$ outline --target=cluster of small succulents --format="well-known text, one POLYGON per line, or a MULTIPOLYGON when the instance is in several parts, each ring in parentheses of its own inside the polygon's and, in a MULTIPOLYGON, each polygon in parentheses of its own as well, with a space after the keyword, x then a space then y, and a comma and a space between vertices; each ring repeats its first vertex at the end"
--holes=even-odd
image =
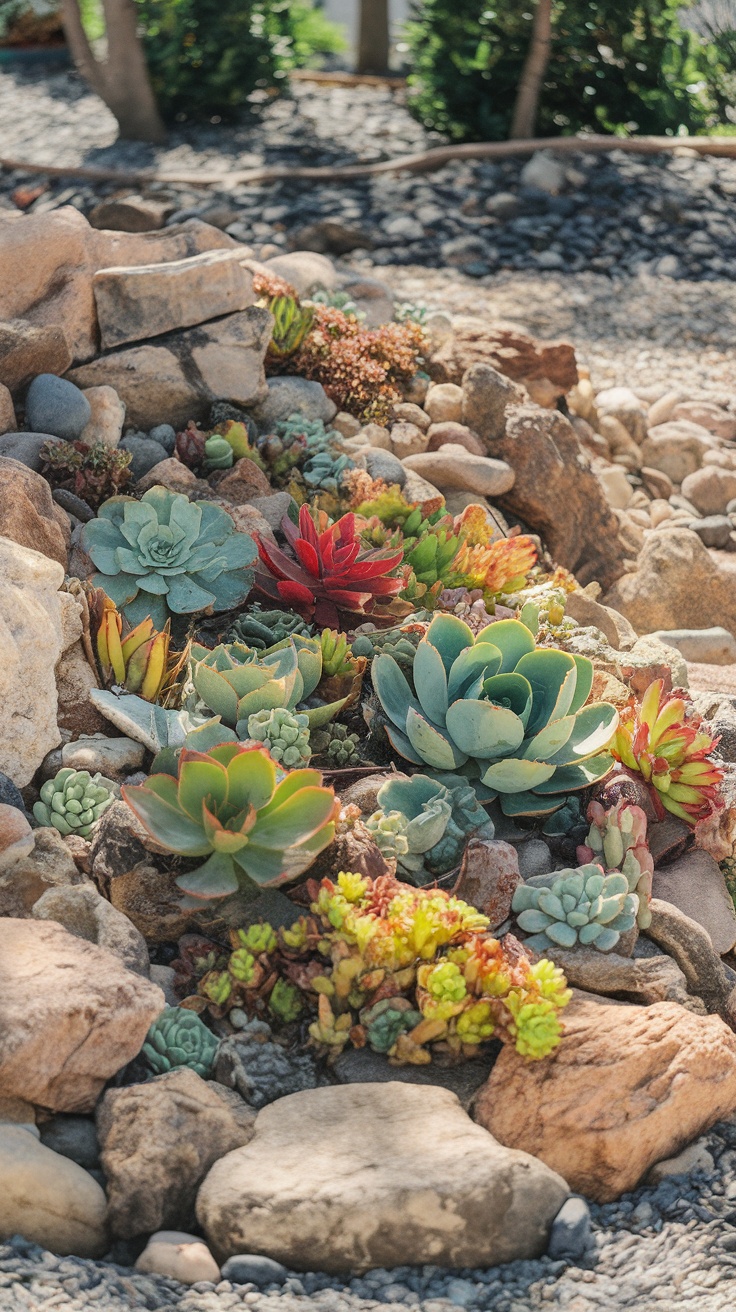
POLYGON ((629 891, 636 894, 639 900, 637 923, 642 930, 652 922, 649 904, 651 899, 654 864, 647 842, 647 821, 645 813, 640 807, 621 799, 608 811, 596 800, 591 801, 587 814, 591 823, 586 843, 578 847, 577 858, 581 864, 593 861, 598 862, 608 874, 617 870, 627 878, 629 891))
POLYGON ((309 624, 297 613, 280 609, 264 609, 258 602, 249 605, 247 612, 241 613, 234 621, 222 638, 225 643, 238 643, 258 651, 263 651, 294 635, 308 637, 313 636, 313 626, 309 624))
POLYGON ((382 654, 390 655, 405 672, 411 673, 418 644, 426 633, 427 623, 416 621, 414 616, 409 616, 405 622, 399 627, 369 632, 361 629, 353 640, 352 647, 355 656, 365 656, 369 661, 382 654))
POLYGON ((531 935, 524 944, 535 951, 552 951, 556 947, 570 949, 578 945, 608 952, 616 946, 621 935, 635 927, 639 905, 638 895, 630 892, 627 876, 619 873, 605 874, 599 865, 590 863, 575 869, 564 870, 549 878, 548 886, 519 885, 513 894, 512 907, 520 929, 531 935))
POLYGON ((108 498, 117 494, 130 480, 131 453, 121 448, 111 448, 101 441, 90 446, 80 441, 68 442, 60 439, 43 444, 40 455, 44 475, 53 487, 71 491, 95 510, 108 498))
POLYGON ((66 767, 58 771, 53 779, 46 781, 41 787, 39 800, 33 804, 33 815, 41 826, 52 826, 63 835, 74 833, 85 838, 114 799, 111 785, 99 773, 92 775, 87 771, 79 771, 66 767))
POLYGON ((290 769, 308 764, 311 754, 309 724, 308 715, 301 713, 295 713, 283 708, 277 708, 270 710, 263 710, 248 716, 248 737, 262 744, 279 764, 290 769))
POLYGON ((477 832, 488 838, 493 838, 494 826, 479 802, 471 785, 448 778, 448 786, 423 774, 411 776, 396 775, 383 784, 376 797, 380 808, 367 819, 367 827, 382 853, 396 860, 399 873, 414 883, 425 884, 459 866, 468 836, 477 832))
POLYGON ((340 769, 361 764, 360 740, 357 734, 349 732, 346 726, 335 721, 315 731, 311 734, 311 742, 315 756, 322 758, 326 769, 340 769))

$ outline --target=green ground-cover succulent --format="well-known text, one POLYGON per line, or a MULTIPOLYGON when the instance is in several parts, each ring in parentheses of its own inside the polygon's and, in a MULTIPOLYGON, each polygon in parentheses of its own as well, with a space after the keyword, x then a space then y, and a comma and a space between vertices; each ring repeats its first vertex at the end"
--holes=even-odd
POLYGON ((150 1027, 142 1049, 142 1056, 151 1070, 157 1074, 162 1074, 176 1068, 188 1067, 205 1080, 210 1077, 220 1041, 193 1011, 179 1007, 166 1007, 150 1027))
POLYGON ((545 886, 519 885, 513 894, 512 907, 520 928, 533 936, 525 940, 525 946, 541 952, 553 950, 555 946, 569 949, 579 945, 608 952, 615 947, 622 933, 629 931, 636 925, 639 902, 638 895, 630 892, 627 877, 617 872, 606 875, 598 864, 588 863, 578 868, 559 871, 545 886))
POLYGON ((187 497, 158 486, 147 491, 140 501, 128 496, 116 496, 102 504, 97 518, 84 525, 80 543, 98 570, 92 581, 122 610, 131 626, 150 616, 156 628, 161 630, 170 616, 230 610, 244 602, 252 586, 257 549, 249 536, 235 531, 231 517, 213 502, 190 502, 187 497))
POLYGON ((92 775, 87 771, 79 771, 66 767, 58 771, 54 778, 44 783, 40 791, 40 800, 33 804, 33 815, 40 825, 55 827, 62 835, 75 833, 85 838, 113 800, 112 786, 99 773, 92 775))
POLYGON ((262 743, 276 761, 283 766, 291 769, 309 764, 311 753, 308 715, 301 713, 294 713, 281 707, 270 710, 262 710, 248 717, 248 735, 250 739, 262 743))
POLYGON ((160 845, 169 851, 187 858, 207 857, 194 871, 180 875, 176 883, 187 893, 196 898, 224 897, 241 887, 255 891, 255 887, 282 884, 302 874, 334 837, 335 820, 339 807, 332 790, 324 787, 318 770, 296 770, 284 775, 267 751, 247 744, 224 742, 204 753, 185 749, 180 754, 177 774, 152 774, 144 784, 122 788, 125 801, 160 845))
POLYGON ((247 613, 239 615, 223 638, 225 643, 239 643, 256 650, 263 651, 294 635, 309 637, 313 635, 313 626, 309 624, 298 614, 278 609, 265 609, 258 603, 249 604, 247 613))
POLYGON ((503 811, 509 815, 547 814, 561 805, 565 796, 605 776, 613 763, 606 750, 619 720, 616 708, 605 702, 586 705, 594 676, 590 660, 550 648, 536 648, 532 632, 518 620, 501 620, 486 627, 476 637, 464 622, 448 613, 436 616, 417 648, 413 669, 414 693, 396 660, 387 654, 373 659, 372 683, 388 719, 387 734, 394 749, 412 763, 441 771, 462 771, 470 778, 479 778, 484 787, 483 800, 499 796, 503 811))
POLYGON ((365 823, 383 854, 396 859, 398 872, 418 884, 425 884, 452 869, 460 862, 468 835, 477 831, 489 838, 493 837, 494 827, 486 812, 479 803, 472 786, 461 780, 451 788, 425 775, 417 774, 411 777, 397 775, 386 782, 377 793, 378 809, 365 823))

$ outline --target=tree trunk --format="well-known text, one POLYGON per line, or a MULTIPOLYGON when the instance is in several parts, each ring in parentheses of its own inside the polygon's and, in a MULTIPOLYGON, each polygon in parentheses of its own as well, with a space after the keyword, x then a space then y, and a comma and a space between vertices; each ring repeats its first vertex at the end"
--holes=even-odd
POLYGON ((516 140, 526 140, 534 137, 543 80, 549 62, 552 36, 552 0, 537 0, 530 45, 520 79, 515 102, 509 139, 516 140))
POLYGON ((360 0, 359 11, 359 29, 356 71, 360 73, 368 73, 381 74, 387 72, 389 60, 389 23, 388 0, 360 0))
POLYGON ((136 26, 136 11, 134 0, 103 0, 108 50, 106 63, 95 60, 82 23, 78 0, 63 0, 62 16, 65 33, 75 67, 117 118, 121 138, 162 144, 166 139, 166 130, 158 111, 136 26))

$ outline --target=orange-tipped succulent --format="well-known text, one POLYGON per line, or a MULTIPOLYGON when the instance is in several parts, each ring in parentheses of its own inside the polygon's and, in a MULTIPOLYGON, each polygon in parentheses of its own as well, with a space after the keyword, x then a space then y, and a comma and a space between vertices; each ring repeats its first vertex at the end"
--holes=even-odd
POLYGON ((115 683, 151 702, 155 702, 175 672, 170 659, 170 624, 168 620, 162 631, 156 631, 152 620, 149 616, 123 636, 123 618, 109 598, 104 597, 96 638, 96 651, 103 680, 107 683, 115 683))
POLYGON ((701 729, 701 719, 696 713, 686 719, 686 704, 682 696, 665 695, 663 680, 656 680, 648 688, 640 705, 633 704, 620 713, 620 723, 611 748, 613 755, 629 769, 641 774, 652 790, 654 798, 669 812, 694 825, 717 809, 723 772, 709 757, 718 741, 701 729))

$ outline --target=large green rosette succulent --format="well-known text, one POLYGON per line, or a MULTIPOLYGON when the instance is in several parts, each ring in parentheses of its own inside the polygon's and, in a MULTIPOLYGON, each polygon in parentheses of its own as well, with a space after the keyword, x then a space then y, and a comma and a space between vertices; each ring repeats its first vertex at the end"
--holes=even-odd
POLYGON ((372 668, 372 683, 388 718, 387 733, 394 749, 412 763, 442 772, 460 772, 484 785, 483 799, 498 797, 506 815, 544 815, 561 806, 565 796, 605 776, 613 762, 606 750, 619 721, 616 709, 606 702, 587 704, 594 673, 590 660, 551 648, 536 648, 532 632, 518 620, 502 620, 487 626, 476 636, 457 616, 438 614, 417 647, 413 670, 415 695, 397 662, 389 654, 375 657, 372 668))
POLYGON ((156 485, 139 500, 125 496, 112 497, 99 508, 98 517, 84 526, 80 543, 98 569, 92 580, 121 609, 133 627, 150 615, 156 628, 162 628, 170 616, 227 611, 243 603, 252 588, 257 550, 251 538, 235 530, 231 516, 211 502, 190 502, 186 496, 156 485))

